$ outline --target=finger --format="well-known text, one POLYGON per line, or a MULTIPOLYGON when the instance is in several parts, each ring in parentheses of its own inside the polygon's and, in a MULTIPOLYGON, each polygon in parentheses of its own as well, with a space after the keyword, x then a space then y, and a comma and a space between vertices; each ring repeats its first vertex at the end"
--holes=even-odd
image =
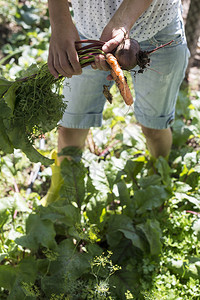
POLYGON ((77 52, 73 50, 74 51, 68 51, 68 59, 70 63, 70 65, 74 73, 74 74, 79 75, 82 73, 82 69, 80 64, 79 59, 77 52))
POLYGON ((123 38, 121 39, 120 37, 120 39, 116 37, 114 38, 113 38, 107 42, 103 45, 102 50, 107 53, 110 52, 111 52, 120 44, 123 39, 123 38))
POLYGON ((99 64, 101 65, 101 69, 105 71, 108 71, 110 68, 106 61, 105 56, 101 54, 99 56, 99 64))
POLYGON ((97 69, 107 71, 109 70, 109 67, 105 60, 105 56, 103 55, 97 55, 95 58, 95 64, 97 69))
POLYGON ((54 67, 58 73, 64 76, 65 77, 70 77, 68 78, 72 77, 72 75, 70 71, 69 72, 70 67, 69 69, 67 59, 63 65, 62 59, 61 61, 59 57, 60 56, 56 56, 54 59, 54 67), (63 69, 64 68, 66 69, 63 69))
POLYGON ((70 63, 68 58, 67 53, 63 53, 58 56, 59 61, 58 63, 58 67, 61 68, 61 72, 62 72, 61 74, 65 73, 65 75, 63 76, 68 77, 74 75, 74 71, 70 63))
POLYGON ((48 61, 47 61, 49 72, 56 78, 58 78, 59 74, 55 68, 54 69, 53 59, 52 55, 49 55, 48 57, 48 61))
POLYGON ((102 67, 101 67, 99 55, 98 54, 95 58, 94 65, 95 63, 96 69, 102 70, 102 67))
POLYGON ((91 65, 91 66, 95 71, 97 68, 96 63, 94 61, 91 65))
POLYGON ((106 52, 106 53, 111 52, 125 39, 128 34, 126 31, 121 28, 120 29, 120 30, 116 36, 111 39, 104 44, 102 48, 103 51, 106 52))
MULTIPOLYGON (((76 43, 75 41, 75 49, 77 50, 81 48, 82 48, 82 43, 76 43)), ((79 39, 81 38, 77 39, 77 42, 81 40, 79 39)))
POLYGON ((72 52, 68 51, 67 53, 65 52, 61 53, 59 56, 59 62, 62 69, 65 73, 71 76, 74 75, 78 75, 82 73, 82 69, 80 64, 79 61, 78 55, 76 51, 73 51, 73 55, 72 52))

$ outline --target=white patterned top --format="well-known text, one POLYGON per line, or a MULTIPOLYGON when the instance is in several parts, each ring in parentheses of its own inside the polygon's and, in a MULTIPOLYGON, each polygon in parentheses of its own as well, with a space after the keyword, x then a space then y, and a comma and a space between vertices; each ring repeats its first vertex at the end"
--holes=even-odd
MULTIPOLYGON (((76 26, 80 33, 84 35, 86 38, 95 39, 99 39, 101 35, 102 31, 110 19, 121 4, 123 0, 71 0, 74 14, 74 19, 76 26)), ((154 0, 149 7, 138 19, 132 28, 130 36, 134 38, 140 42, 146 40, 150 38, 169 24, 170 24, 177 14, 177 13, 181 8, 181 0, 154 0)))

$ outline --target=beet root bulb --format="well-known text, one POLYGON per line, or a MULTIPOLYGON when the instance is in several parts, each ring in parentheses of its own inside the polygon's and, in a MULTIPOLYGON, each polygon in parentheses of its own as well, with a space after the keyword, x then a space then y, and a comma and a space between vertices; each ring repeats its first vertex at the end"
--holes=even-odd
POLYGON ((126 70, 130 70, 137 66, 138 64, 138 57, 141 51, 139 43, 136 40, 128 38, 129 39, 125 39, 117 48, 114 54, 116 58, 122 69, 126 70))

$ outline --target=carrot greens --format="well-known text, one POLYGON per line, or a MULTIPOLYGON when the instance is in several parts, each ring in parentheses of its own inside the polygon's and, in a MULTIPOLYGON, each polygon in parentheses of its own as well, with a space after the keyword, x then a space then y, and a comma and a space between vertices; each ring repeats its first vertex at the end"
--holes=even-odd
POLYGON ((13 153, 14 148, 21 149, 31 161, 36 162, 40 161, 45 164, 51 163, 52 161, 42 155, 34 148, 33 144, 35 139, 50 131, 56 127, 63 114, 67 104, 63 102, 61 91, 63 79, 62 77, 55 79, 50 73, 46 64, 40 67, 36 65, 32 65, 24 72, 23 77, 19 77, 14 81, 9 81, 3 78, 0 78, 0 122, 1 126, 0 135, 0 149, 6 153, 13 153))

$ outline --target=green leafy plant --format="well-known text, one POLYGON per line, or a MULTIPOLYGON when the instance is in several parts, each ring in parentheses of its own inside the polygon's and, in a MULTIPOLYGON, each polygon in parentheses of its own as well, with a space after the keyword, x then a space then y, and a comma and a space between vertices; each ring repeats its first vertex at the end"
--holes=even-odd
POLYGON ((36 162, 41 161, 44 165, 52 162, 38 153, 32 145, 35 138, 40 137, 45 133, 57 127, 57 123, 62 117, 66 104, 62 100, 62 96, 60 92, 62 82, 62 78, 56 79, 50 74, 46 64, 39 68, 35 65, 33 65, 25 72, 24 77, 17 78, 14 82, 8 81, 4 78, 0 79, 0 94, 1 98, 0 102, 1 114, 0 112, 1 134, 1 150, 7 153, 12 153, 14 148, 23 150, 30 160, 36 162))
MULTIPOLYGON (((31 299, 46 300, 117 299, 147 299, 152 300, 199 299, 200 281, 200 226, 199 219, 200 199, 199 188, 200 184, 199 151, 199 93, 195 94, 182 89, 179 95, 176 118, 173 128, 173 146, 168 162, 162 158, 152 161, 146 148, 144 137, 139 126, 136 124, 133 111, 124 107, 116 87, 111 89, 114 99, 112 105, 106 104, 103 126, 99 129, 92 129, 85 153, 76 152, 74 148, 65 149, 62 154, 73 156, 70 161, 64 160, 61 166, 63 181, 57 201, 46 207, 40 206, 40 201, 47 191, 50 183, 51 174, 50 169, 39 162, 35 164, 30 162, 21 150, 12 150, 10 154, 0 151, 0 173, 0 299, 16 300, 31 299)), ((2 75, 5 77, 0 88, 2 97, 9 87, 11 96, 1 102, 1 130, 3 125, 11 133, 14 128, 9 126, 20 117, 23 130, 29 138, 29 143, 34 138, 34 148, 38 148, 37 136, 46 131, 46 156, 55 146, 57 135, 55 130, 48 132, 55 126, 46 127, 47 123, 36 111, 34 118, 27 111, 25 119, 21 113, 24 106, 23 102, 16 109, 17 97, 15 103, 11 101, 18 85, 13 88, 13 78, 22 78, 36 74, 33 65, 29 74, 23 74, 23 70, 34 61, 46 62, 46 42, 50 36, 46 23, 46 1, 35 1, 36 10, 29 4, 15 6, 13 0, 1 6, 4 20, 11 20, 5 9, 12 10, 19 30, 11 36, 7 44, 2 49, 5 56, 1 66, 2 75), (40 21, 35 15, 39 10, 42 17, 40 21), (8 122, 3 118, 5 114, 10 116, 8 122), (37 23, 37 28, 33 25, 33 21, 37 23)), ((31 94, 35 97, 34 84, 31 84, 31 94)), ((25 85, 20 84, 20 93, 24 93, 25 85)), ((5 134, 1 131, 1 137, 8 142, 5 134)))

